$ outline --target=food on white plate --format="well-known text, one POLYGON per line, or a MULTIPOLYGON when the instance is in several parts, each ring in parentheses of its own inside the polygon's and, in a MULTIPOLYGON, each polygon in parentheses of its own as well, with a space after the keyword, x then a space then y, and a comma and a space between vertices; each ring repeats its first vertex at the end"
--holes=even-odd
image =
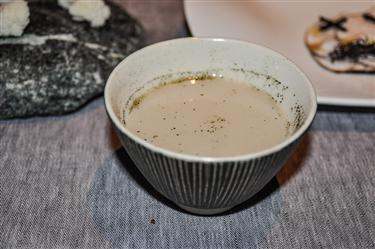
POLYGON ((305 35, 305 42, 314 59, 323 67, 334 72, 375 73, 375 6, 373 8, 362 13, 344 13, 332 18, 320 17, 320 21, 309 27, 305 35))
POLYGON ((29 22, 29 9, 26 0, 12 0, 14 1, 6 0, 0 0, 0 36, 21 36, 25 28, 29 22))

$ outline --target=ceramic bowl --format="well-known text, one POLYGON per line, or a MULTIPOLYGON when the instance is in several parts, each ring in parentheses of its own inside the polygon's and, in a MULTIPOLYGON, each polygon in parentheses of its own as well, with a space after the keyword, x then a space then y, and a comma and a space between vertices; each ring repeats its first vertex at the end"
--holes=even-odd
POLYGON ((221 213, 241 203, 250 198, 265 186, 276 174, 288 158, 304 133, 310 125, 315 115, 317 105, 315 92, 309 80, 301 70, 289 60, 283 56, 267 48, 247 42, 224 39, 183 38, 158 43, 144 48, 132 54, 122 61, 112 72, 105 87, 105 104, 108 115, 114 126, 125 149, 139 170, 155 189, 179 206, 189 212, 206 215, 221 213), (250 83, 272 95, 287 112, 289 122, 288 135, 283 142, 259 152, 230 157, 210 157, 196 156, 174 152, 156 146, 143 140, 124 126, 123 121, 128 112, 127 107, 132 100, 144 90, 164 82, 196 75, 222 75, 223 77, 250 83))

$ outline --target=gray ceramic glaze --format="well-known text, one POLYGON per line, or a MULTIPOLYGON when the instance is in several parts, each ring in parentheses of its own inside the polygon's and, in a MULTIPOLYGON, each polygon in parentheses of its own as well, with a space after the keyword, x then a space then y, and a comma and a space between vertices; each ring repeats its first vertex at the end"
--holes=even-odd
POLYGON ((220 213, 230 209, 253 196, 274 177, 294 149, 303 133, 307 130, 312 121, 316 111, 316 95, 307 77, 292 63, 284 57, 273 51, 250 43, 231 40, 213 39, 184 38, 160 43, 144 48, 131 55, 116 67, 107 81, 105 92, 105 103, 108 114, 114 125, 123 145, 135 164, 145 177, 158 191, 184 209, 190 212, 206 215, 220 213), (290 136, 281 143, 260 152, 231 157, 202 157, 178 153, 161 148, 140 139, 123 125, 123 119, 128 113, 127 106, 145 90, 159 84, 183 77, 204 74, 215 75, 251 83, 260 89, 269 93, 288 111, 289 127, 290 136))

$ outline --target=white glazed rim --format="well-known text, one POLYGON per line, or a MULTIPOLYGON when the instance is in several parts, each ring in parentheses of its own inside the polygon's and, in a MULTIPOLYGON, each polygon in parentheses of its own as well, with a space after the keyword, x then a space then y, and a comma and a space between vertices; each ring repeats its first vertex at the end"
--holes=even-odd
POLYGON ((316 113, 317 105, 317 100, 316 93, 310 81, 303 71, 296 66, 292 61, 279 53, 271 49, 254 43, 232 39, 212 38, 201 38, 190 37, 186 38, 181 38, 169 40, 150 45, 135 52, 130 55, 118 64, 112 72, 107 80, 104 92, 105 106, 107 112, 111 120, 120 131, 139 144, 150 150, 161 154, 165 156, 185 161, 204 162, 222 162, 243 161, 247 161, 269 155, 279 151, 295 141, 308 129, 313 120, 316 113), (217 157, 197 156, 175 152, 170 150, 159 147, 145 141, 134 134, 124 126, 114 112, 110 102, 110 88, 113 77, 117 72, 128 63, 129 58, 143 55, 152 49, 156 49, 162 46, 166 46, 171 43, 179 42, 185 40, 197 40, 243 44, 255 47, 261 50, 267 50, 277 56, 284 58, 286 63, 290 65, 304 78, 304 82, 307 86, 309 92, 311 107, 306 119, 302 126, 298 128, 295 132, 281 143, 267 149, 256 152, 237 156, 223 157, 217 157))

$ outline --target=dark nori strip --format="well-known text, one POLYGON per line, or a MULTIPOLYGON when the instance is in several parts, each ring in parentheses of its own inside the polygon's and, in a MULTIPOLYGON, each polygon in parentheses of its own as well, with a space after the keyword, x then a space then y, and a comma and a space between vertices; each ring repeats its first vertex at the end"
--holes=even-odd
POLYGON ((362 15, 365 20, 371 22, 375 24, 375 16, 370 13, 365 13, 362 15))
POLYGON ((362 39, 361 39, 350 43, 337 45, 335 49, 333 51, 329 53, 329 55, 331 62, 347 60, 354 62, 358 62, 360 58, 366 58, 371 57, 375 58, 375 43, 369 43, 366 41, 362 39))
POLYGON ((335 29, 346 32, 347 30, 343 25, 347 20, 347 18, 346 17, 342 17, 336 20, 331 20, 322 16, 320 18, 320 25, 319 27, 321 31, 325 31, 331 29, 335 29))

